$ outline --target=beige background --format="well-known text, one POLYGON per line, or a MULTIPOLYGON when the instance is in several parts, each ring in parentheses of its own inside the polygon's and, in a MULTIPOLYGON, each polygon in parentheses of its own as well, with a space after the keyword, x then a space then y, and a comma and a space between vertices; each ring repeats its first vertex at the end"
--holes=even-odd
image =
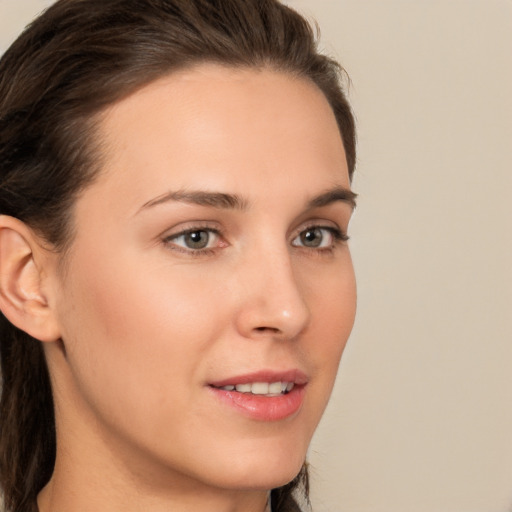
MULTIPOLYGON (((359 283, 359 311, 356 327, 345 354, 335 393, 311 449, 314 512, 504 512, 512 510, 512 204, 512 0, 287 0, 292 5, 317 18, 322 28, 324 47, 340 59, 352 77, 350 96, 357 114, 359 129, 359 162, 355 186, 361 202, 352 225, 352 246, 359 283)), ((0 0, 0 53, 22 26, 47 4, 48 0, 0 0)))

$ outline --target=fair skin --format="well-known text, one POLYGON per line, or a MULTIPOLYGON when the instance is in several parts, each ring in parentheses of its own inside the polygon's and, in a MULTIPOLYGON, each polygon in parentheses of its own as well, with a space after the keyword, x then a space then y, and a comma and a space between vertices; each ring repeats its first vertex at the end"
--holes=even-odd
POLYGON ((270 70, 242 70, 204 64, 156 81, 103 112, 99 128, 104 150, 103 172, 78 198, 74 212, 75 236, 63 267, 59 265, 61 256, 45 249, 33 232, 13 219, 2 218, 5 261, 23 253, 23 285, 12 286, 27 304, 17 309, 2 294, 2 308, 12 321, 44 342, 55 397, 58 449, 54 476, 38 498, 40 512, 89 511, 263 512, 270 489, 288 483, 299 471, 312 436, 330 396, 342 352, 352 327, 355 313, 355 281, 348 245, 344 238, 353 208, 345 153, 333 114, 321 91, 308 81, 270 70), (270 390, 258 397, 223 387, 240 381, 294 384, 289 394, 270 390))

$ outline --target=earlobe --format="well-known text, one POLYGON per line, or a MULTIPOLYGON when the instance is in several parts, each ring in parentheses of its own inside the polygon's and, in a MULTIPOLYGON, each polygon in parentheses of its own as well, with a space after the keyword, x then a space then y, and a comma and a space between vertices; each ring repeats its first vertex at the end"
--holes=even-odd
POLYGON ((42 254, 43 249, 38 243, 32 231, 22 222, 12 217, 0 215, 0 309, 10 322, 33 337, 42 341, 56 341, 60 336, 55 316, 42 289, 42 274, 41 261, 37 264, 38 251, 42 254))

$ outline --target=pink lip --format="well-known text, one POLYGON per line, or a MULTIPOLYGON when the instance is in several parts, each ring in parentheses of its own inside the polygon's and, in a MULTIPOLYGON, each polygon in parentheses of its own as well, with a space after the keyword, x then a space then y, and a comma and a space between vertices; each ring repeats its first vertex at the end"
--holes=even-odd
POLYGON ((308 383, 308 378, 305 373, 297 369, 292 369, 290 370, 282 371, 264 370, 237 376, 230 377, 217 381, 208 383, 210 386, 219 387, 230 385, 243 384, 257 382, 292 382, 297 385, 304 385, 308 383))
POLYGON ((291 417, 299 411, 302 405, 308 380, 307 376, 299 370, 293 369, 285 372, 265 370, 220 380, 209 384, 209 389, 223 404, 252 419, 260 421, 279 421, 291 417), (289 393, 276 396, 265 396, 218 389, 224 386, 255 382, 292 382, 296 385, 289 393))

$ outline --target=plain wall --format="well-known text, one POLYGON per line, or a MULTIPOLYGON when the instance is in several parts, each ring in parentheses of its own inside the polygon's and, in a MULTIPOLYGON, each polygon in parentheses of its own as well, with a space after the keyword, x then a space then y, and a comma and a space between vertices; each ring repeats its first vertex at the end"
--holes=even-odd
MULTIPOLYGON (((335 392, 311 448, 314 512, 504 512, 512 510, 512 191, 512 1, 501 0, 288 0, 289 4, 316 18, 322 27, 323 47, 341 61, 353 79, 350 94, 359 127, 359 161, 354 187, 361 197, 352 225, 351 243, 359 285, 358 319, 344 357, 335 392)), ((0 0, 0 53, 33 16, 51 2, 43 0, 0 0)))

